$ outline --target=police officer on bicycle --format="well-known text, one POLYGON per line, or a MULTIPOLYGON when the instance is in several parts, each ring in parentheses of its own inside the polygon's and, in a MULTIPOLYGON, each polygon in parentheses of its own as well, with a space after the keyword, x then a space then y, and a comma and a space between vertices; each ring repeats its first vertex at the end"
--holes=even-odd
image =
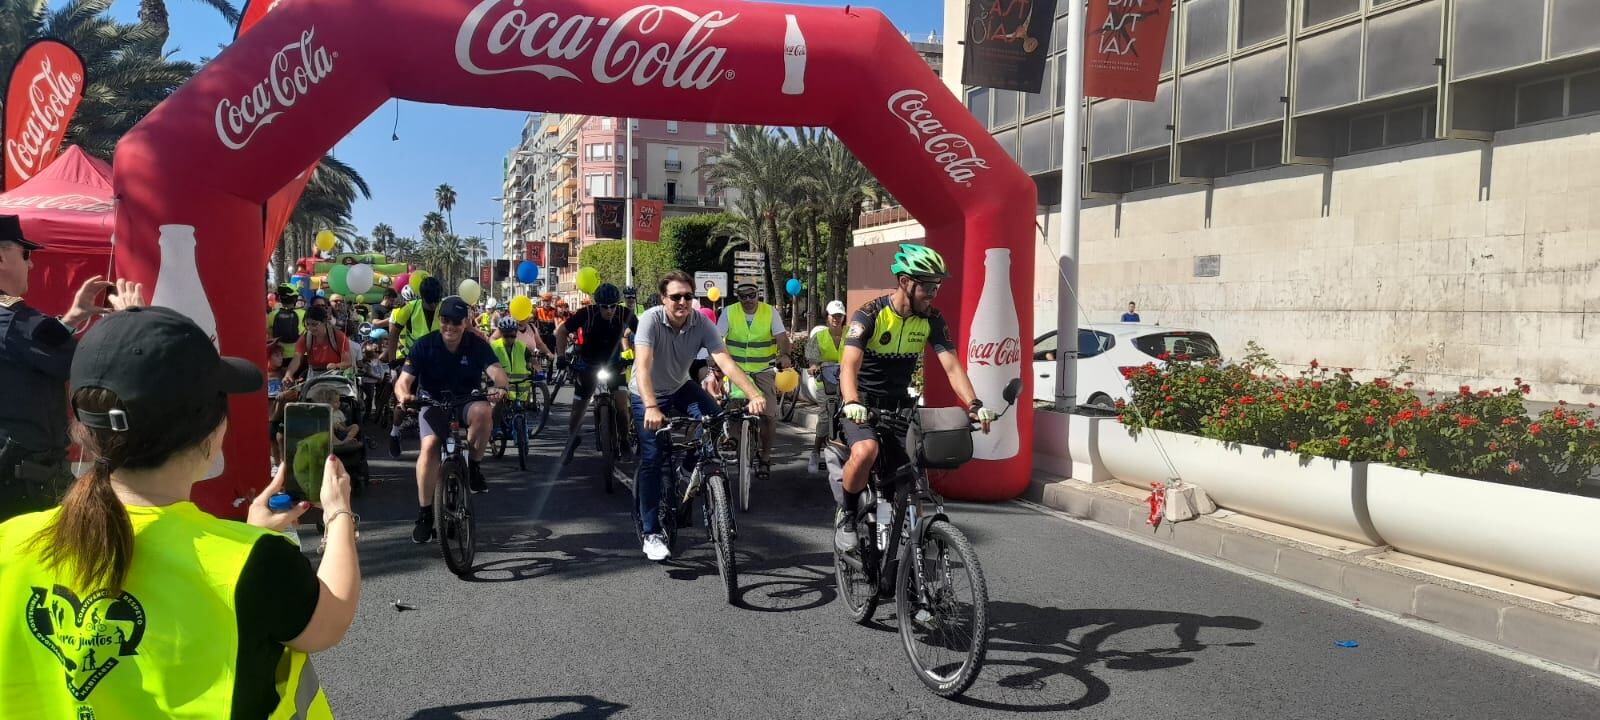
POLYGON ((982 405, 958 357, 945 320, 932 303, 949 271, 940 255, 928 247, 901 243, 890 268, 896 279, 896 290, 859 308, 852 318, 846 334, 840 370, 840 389, 843 405, 840 432, 851 452, 844 468, 842 500, 836 516, 835 547, 843 553, 855 552, 857 545, 855 520, 859 514, 860 498, 880 452, 892 452, 900 464, 906 462, 901 438, 881 437, 868 425, 869 409, 894 412, 915 404, 909 393, 916 367, 926 348, 931 345, 955 393, 986 433, 997 415, 982 405))
POLYGON ((65 385, 77 345, 75 337, 94 317, 142 304, 142 286, 126 281, 108 282, 96 275, 79 288, 70 310, 58 320, 27 305, 22 297, 28 292, 32 253, 43 247, 25 237, 18 216, 0 214, 0 388, 4 388, 5 398, 0 404, 0 522, 20 514, 52 508, 73 480, 65 456, 69 444, 65 385), (102 307, 97 300, 103 291, 116 288, 108 298, 110 308, 102 307))

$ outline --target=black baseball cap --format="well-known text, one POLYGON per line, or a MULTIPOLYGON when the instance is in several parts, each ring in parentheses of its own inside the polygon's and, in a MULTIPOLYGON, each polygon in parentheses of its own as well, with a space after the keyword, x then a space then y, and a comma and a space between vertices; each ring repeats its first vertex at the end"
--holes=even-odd
POLYGON ((453 295, 442 299, 437 311, 440 317, 454 321, 466 321, 470 312, 470 307, 463 298, 453 295))
POLYGON ((41 250, 43 246, 27 239, 23 233, 19 216, 13 215, 0 215, 0 242, 14 242, 29 250, 41 250))
POLYGON ((71 392, 89 388, 105 389, 117 395, 124 410, 99 413, 74 409, 77 419, 87 427, 121 431, 182 424, 186 418, 200 413, 204 403, 212 402, 217 395, 251 393, 263 387, 263 375, 255 365, 241 358, 220 356, 210 338, 192 320, 177 311, 162 307, 141 307, 111 314, 99 321, 80 341, 72 362, 70 378, 71 392))

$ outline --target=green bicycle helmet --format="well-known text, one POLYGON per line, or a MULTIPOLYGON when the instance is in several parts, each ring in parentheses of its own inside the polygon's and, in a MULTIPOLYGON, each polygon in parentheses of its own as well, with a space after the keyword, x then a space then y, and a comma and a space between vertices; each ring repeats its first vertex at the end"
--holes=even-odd
POLYGON ((901 243, 894 257, 891 271, 895 276, 908 275, 919 280, 943 279, 949 275, 945 262, 938 252, 925 246, 906 243, 901 243))

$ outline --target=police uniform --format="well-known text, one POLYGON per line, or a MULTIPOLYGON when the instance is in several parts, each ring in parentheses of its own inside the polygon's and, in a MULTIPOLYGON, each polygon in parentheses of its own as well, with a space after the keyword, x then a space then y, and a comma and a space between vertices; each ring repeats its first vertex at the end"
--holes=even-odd
MULTIPOLYGON (((0 522, 22 513, 45 509, 55 505, 72 480, 64 452, 69 444, 65 387, 76 345, 73 331, 53 317, 44 314, 0 289, 0 388, 5 388, 6 400, 0 404, 0 522)), ((24 239, 14 218, 0 218, 0 241, 16 242, 31 252, 41 247, 24 239)))

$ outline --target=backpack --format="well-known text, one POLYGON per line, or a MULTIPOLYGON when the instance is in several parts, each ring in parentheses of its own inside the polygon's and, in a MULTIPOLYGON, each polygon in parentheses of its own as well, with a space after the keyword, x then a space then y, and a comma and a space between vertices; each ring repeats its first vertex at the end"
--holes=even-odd
POLYGON ((300 336, 300 320, 296 311, 279 309, 275 312, 272 324, 272 332, 276 340, 281 343, 286 344, 297 342, 300 336))

